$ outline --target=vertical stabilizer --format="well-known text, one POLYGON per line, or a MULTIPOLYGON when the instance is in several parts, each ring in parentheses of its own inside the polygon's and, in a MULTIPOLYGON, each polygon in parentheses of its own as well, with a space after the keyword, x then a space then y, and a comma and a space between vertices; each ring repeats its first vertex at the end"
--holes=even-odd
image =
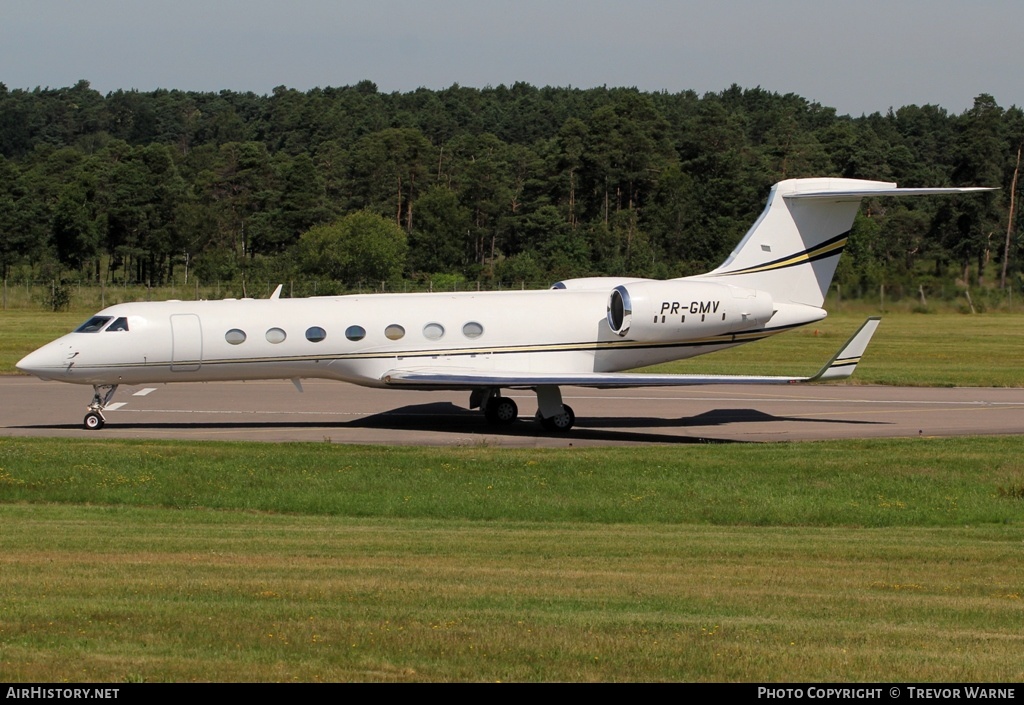
POLYGON ((895 183, 842 179, 794 179, 777 183, 771 190, 765 210, 725 262, 706 276, 728 278, 737 285, 770 292, 775 301, 795 303, 818 307, 822 305, 846 242, 865 190, 876 192, 896 189, 895 183), (792 196, 800 193, 847 192, 856 188, 856 193, 828 199, 799 199, 792 196))
POLYGON ((728 279, 728 283, 768 292, 776 302, 820 307, 824 301, 862 199, 868 196, 899 196, 949 194, 991 190, 982 188, 897 188, 896 183, 836 178, 788 179, 772 187, 765 210, 724 263, 716 269, 695 279, 728 279))

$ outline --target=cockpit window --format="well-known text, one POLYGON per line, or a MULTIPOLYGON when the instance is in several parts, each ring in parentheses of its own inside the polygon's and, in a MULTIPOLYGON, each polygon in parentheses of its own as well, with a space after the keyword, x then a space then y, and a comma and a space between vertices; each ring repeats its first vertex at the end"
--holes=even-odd
POLYGON ((84 333, 92 333, 97 332, 103 328, 114 317, 106 316, 94 316, 79 327, 73 332, 84 333))
POLYGON ((106 328, 106 332, 119 331, 127 331, 129 330, 127 318, 123 317, 119 317, 111 324, 106 328))

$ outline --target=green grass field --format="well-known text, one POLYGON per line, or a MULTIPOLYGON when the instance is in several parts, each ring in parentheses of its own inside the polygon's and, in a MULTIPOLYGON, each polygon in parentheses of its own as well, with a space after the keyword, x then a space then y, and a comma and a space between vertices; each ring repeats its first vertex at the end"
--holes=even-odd
POLYGON ((336 446, 331 444, 253 444, 6 439, 0 442, 1 675, 11 681, 952 681, 1015 682, 1024 677, 1024 551, 1024 470, 1018 437, 582 450, 432 449, 336 446))
MULTIPOLYGON (((250 444, 1 438, 0 451, 0 680, 11 682, 262 681, 639 681, 1020 682, 1024 677, 1024 437, 994 437, 560 450, 352 447, 329 444, 250 444)), ((1019 352, 1024 342, 1024 314, 971 314, 886 315, 853 383, 1024 386, 1019 352)), ((662 369, 690 372, 801 374, 817 370, 870 312, 844 311, 809 329, 662 369)), ((54 314, 17 310, 0 313, 0 371, 10 372, 19 356, 79 324, 91 311, 54 314)))

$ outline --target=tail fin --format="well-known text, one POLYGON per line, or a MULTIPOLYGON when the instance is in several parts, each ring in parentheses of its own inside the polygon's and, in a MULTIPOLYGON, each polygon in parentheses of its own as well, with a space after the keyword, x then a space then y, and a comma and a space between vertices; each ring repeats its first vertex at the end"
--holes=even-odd
POLYGON ((897 188, 896 183, 837 178, 788 179, 773 185, 765 210, 724 263, 716 269, 700 278, 728 277, 728 284, 769 292, 774 301, 820 307, 823 303, 862 199, 867 196, 896 196, 949 194, 991 190, 983 188, 897 188))

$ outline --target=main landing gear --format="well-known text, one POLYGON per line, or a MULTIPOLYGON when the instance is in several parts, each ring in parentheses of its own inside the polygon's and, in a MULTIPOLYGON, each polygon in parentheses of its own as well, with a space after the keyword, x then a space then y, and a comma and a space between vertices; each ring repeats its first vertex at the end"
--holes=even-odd
POLYGON ((555 432, 564 432, 570 430, 573 426, 575 422, 575 416, 571 407, 564 404, 562 406, 562 412, 548 418, 544 418, 539 410, 536 414, 535 418, 545 430, 555 432))
POLYGON ((103 415, 103 410, 109 404, 119 385, 114 385, 93 385, 94 395, 88 411, 84 418, 83 425, 86 430, 100 430, 105 424, 105 419, 103 415))
POLYGON ((506 397, 498 396, 489 398, 483 410, 487 422, 493 425, 505 425, 513 423, 517 419, 518 413, 518 407, 514 400, 506 397))
MULTIPOLYGON (((571 429, 575 422, 575 415, 571 407, 562 403, 560 389, 554 385, 543 385, 535 388, 538 399, 538 409, 535 418, 544 430, 552 432, 565 432, 571 429)), ((501 396, 499 388, 475 389, 470 396, 470 408, 481 408, 487 422, 492 425, 508 425, 514 423, 518 416, 518 407, 514 400, 501 396)))

